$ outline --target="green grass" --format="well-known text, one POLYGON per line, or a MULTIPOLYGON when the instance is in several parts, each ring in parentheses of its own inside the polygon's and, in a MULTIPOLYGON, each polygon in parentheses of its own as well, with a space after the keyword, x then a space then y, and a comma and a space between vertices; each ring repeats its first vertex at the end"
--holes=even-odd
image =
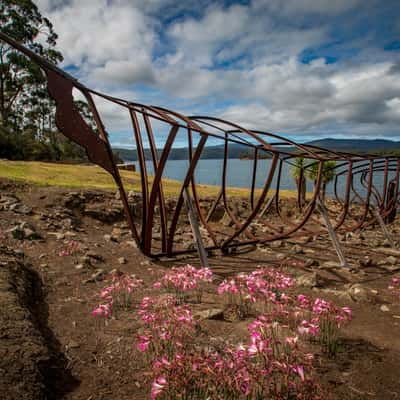
MULTIPOLYGON (((116 190, 116 186, 111 176, 101 168, 93 165, 78 165, 38 162, 16 161, 0 160, 0 177, 30 183, 41 186, 54 186, 70 188, 91 188, 107 190, 116 190)), ((120 171, 125 186, 127 190, 141 191, 141 186, 140 176, 138 172, 125 171, 120 171)), ((162 179, 165 195, 172 196, 179 194, 181 187, 181 182, 170 179, 162 179)), ((199 196, 216 196, 220 190, 220 186, 202 185, 197 185, 199 196)), ((250 190, 231 187, 227 191, 230 196, 241 197, 248 196, 250 190)), ((286 197, 293 197, 297 195, 294 191, 281 191, 281 196, 286 197)), ((149 177, 149 181, 150 185, 153 177, 149 177)), ((260 194, 260 190, 256 190, 256 195, 260 194)))

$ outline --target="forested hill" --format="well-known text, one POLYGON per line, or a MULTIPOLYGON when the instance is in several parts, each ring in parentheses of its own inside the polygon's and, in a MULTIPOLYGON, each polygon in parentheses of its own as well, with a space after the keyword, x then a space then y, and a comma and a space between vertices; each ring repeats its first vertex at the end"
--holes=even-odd
MULTIPOLYGON (((340 139, 326 138, 305 143, 312 145, 332 150, 353 152, 354 153, 377 153, 400 154, 400 142, 382 139, 369 140, 357 139, 340 139)), ((234 143, 229 145, 229 158, 244 158, 251 155, 248 147, 234 143)), ((223 158, 224 149, 223 145, 205 147, 201 159, 219 159, 223 158)), ((135 149, 114 148, 113 150, 123 159, 127 161, 137 161, 137 153, 135 149)), ((179 160, 188 158, 188 152, 187 148, 174 148, 171 152, 170 159, 179 160)), ((145 154, 147 159, 151 159, 150 149, 145 149, 145 154)), ((162 149, 158 149, 158 153, 161 154, 162 149)))

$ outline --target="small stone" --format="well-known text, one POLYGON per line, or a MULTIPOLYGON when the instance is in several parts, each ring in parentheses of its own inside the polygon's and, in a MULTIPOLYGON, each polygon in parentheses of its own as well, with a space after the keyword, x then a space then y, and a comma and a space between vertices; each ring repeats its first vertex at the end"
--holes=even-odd
POLYGON ((380 308, 381 311, 384 312, 389 312, 390 310, 388 306, 386 305, 382 305, 380 308))
POLYGON ((348 289, 348 293, 353 301, 358 302, 366 302, 371 301, 374 296, 373 293, 360 284, 354 284, 348 289))
POLYGON ((359 259, 358 262, 361 267, 369 267, 373 265, 373 262, 371 258, 367 256, 366 257, 359 259))
POLYGON ((66 231, 65 234, 66 237, 76 237, 77 235, 77 233, 70 231, 66 231))
POLYGON ((80 346, 79 343, 75 342, 77 341, 71 340, 70 340, 67 346, 67 347, 72 349, 77 348, 81 347, 80 346))
POLYGON ((341 264, 339 262, 333 261, 326 261, 319 267, 322 269, 328 269, 341 268, 341 264))
POLYGON ((138 248, 138 246, 136 242, 137 241, 132 240, 131 241, 127 241, 125 242, 126 244, 127 245, 136 249, 138 248))
POLYGON ((63 233, 57 232, 47 232, 47 235, 51 235, 56 237, 54 238, 57 240, 63 240, 65 239, 65 235, 63 233))
POLYGON ((280 261, 285 260, 283 259, 287 258, 287 255, 283 253, 277 253, 276 255, 276 259, 280 261))
POLYGON ((319 286, 320 282, 320 276, 315 272, 311 273, 302 275, 296 278, 296 282, 299 286, 311 288, 319 286))
POLYGON ((41 236, 36 232, 30 228, 24 228, 23 231, 25 238, 29 240, 36 240, 41 238, 41 236))
POLYGON ((394 265, 397 263, 397 258, 393 256, 390 256, 386 258, 386 262, 389 264, 394 265))
POLYGON ((95 259, 95 260, 104 262, 104 258, 99 254, 93 251, 87 251, 85 254, 85 256, 90 258, 95 259))
POLYGON ((82 270, 84 268, 84 264, 77 264, 76 266, 75 264, 75 269, 78 270, 82 270))
POLYGON ((292 248, 292 252, 295 254, 302 254, 304 253, 303 248, 299 245, 294 245, 292 248))
POLYGON ((215 319, 224 317, 223 316, 224 310, 219 308, 210 308, 212 309, 203 310, 195 312, 193 315, 196 320, 215 319))
POLYGON ((99 269, 93 274, 92 274, 90 278, 83 281, 84 284, 94 282, 103 280, 105 276, 105 273, 103 269, 99 269))
POLYGON ((319 261, 315 259, 313 259, 309 258, 305 260, 304 265, 307 268, 313 266, 319 266, 319 261))
POLYGON ((118 240, 114 235, 108 234, 106 234, 103 236, 106 241, 111 242, 111 241, 114 242, 118 242, 118 240))
POLYGON ((119 257, 118 259, 118 263, 121 264, 126 264, 127 262, 126 258, 122 257, 119 257))
POLYGON ((277 240, 272 242, 268 245, 272 248, 276 248, 274 249, 282 247, 283 242, 279 240, 277 240))
POLYGON ((15 205, 10 207, 10 211, 11 210, 13 206, 13 211, 16 213, 27 215, 31 214, 32 212, 32 208, 27 206, 20 203, 19 204, 15 204, 15 205))

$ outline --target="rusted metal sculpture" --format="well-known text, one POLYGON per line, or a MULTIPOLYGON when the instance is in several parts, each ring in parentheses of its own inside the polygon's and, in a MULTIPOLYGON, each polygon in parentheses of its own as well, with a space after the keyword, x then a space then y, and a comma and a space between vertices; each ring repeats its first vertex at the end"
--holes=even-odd
POLYGON ((185 197, 193 199, 194 207, 201 226, 201 235, 208 251, 219 249, 225 252, 236 247, 266 242, 289 237, 325 234, 330 230, 331 237, 337 232, 355 231, 374 223, 393 220, 399 195, 400 158, 389 156, 359 155, 328 150, 308 145, 299 144, 272 133, 250 130, 228 121, 206 116, 187 116, 160 107, 144 105, 105 95, 88 88, 66 73, 0 32, 0 39, 22 52, 41 67, 47 75, 48 91, 56 103, 56 123, 63 134, 86 149, 89 160, 103 168, 112 176, 118 187, 133 237, 144 254, 150 256, 173 255, 196 251, 192 248, 184 248, 175 241, 178 226, 182 220, 188 220, 184 205, 185 197), (124 183, 114 162, 108 136, 96 106, 94 98, 100 98, 126 110, 131 119, 133 135, 137 150, 141 183, 141 198, 142 209, 140 221, 132 212, 124 183), (224 145, 219 193, 212 202, 199 197, 195 176, 196 169, 207 143, 211 138, 214 145, 218 141, 224 145), (240 144, 252 154, 252 171, 247 192, 248 200, 239 215, 235 210, 237 199, 231 196, 227 181, 229 169, 229 148, 235 144, 240 144), (168 208, 163 185, 166 164, 179 134, 180 142, 184 134, 188 151, 188 167, 173 209, 168 208), (282 172, 288 166, 295 165, 296 158, 305 160, 299 171, 297 199, 283 197, 281 188, 282 172), (80 90, 86 100, 96 122, 97 132, 91 129, 74 105, 72 89, 80 90), (324 189, 324 168, 326 161, 334 161, 334 179, 332 183, 332 196, 326 197, 321 194, 324 189), (305 182, 303 178, 309 170, 318 167, 308 198, 304 203, 305 182), (169 132, 161 154, 157 152, 154 128, 169 132), (260 161, 262 157, 270 159, 267 170, 260 171, 266 176, 262 188, 256 188, 256 180, 260 170, 260 161), (214 216, 222 211, 230 226, 222 226, 219 219, 214 216), (147 169, 150 160, 154 171, 154 176, 150 178, 147 169), (291 213, 285 212, 285 202, 290 205, 291 213), (144 142, 148 142, 150 151, 145 151, 144 142), (155 239, 155 232, 159 226, 160 233, 155 239))

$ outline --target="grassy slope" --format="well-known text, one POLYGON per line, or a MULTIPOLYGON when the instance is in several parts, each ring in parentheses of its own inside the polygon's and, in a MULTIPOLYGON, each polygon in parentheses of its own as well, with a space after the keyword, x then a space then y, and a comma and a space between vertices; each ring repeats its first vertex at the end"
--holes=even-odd
MULTIPOLYGON (((38 162, 12 161, 0 160, 0 177, 11 179, 24 181, 42 186, 56 186, 72 188, 92 188, 110 190, 116 190, 116 186, 111 176, 101 168, 96 166, 73 165, 38 162)), ((140 174, 128 171, 120 171, 125 185, 128 190, 141 191, 140 174)), ((163 179, 163 187, 166 195, 177 195, 180 191, 181 187, 181 183, 175 180, 169 179, 163 179)), ((220 188, 217 186, 203 185, 198 185, 198 191, 200 196, 216 196, 220 188)), ((232 196, 245 196, 249 194, 249 190, 238 188, 229 188, 228 193, 232 196)), ((290 191, 281 191, 281 195, 285 197, 290 197, 295 196, 295 193, 290 191)), ((257 189, 256 194, 261 193, 257 189)), ((152 179, 150 176, 150 184, 152 179)))

